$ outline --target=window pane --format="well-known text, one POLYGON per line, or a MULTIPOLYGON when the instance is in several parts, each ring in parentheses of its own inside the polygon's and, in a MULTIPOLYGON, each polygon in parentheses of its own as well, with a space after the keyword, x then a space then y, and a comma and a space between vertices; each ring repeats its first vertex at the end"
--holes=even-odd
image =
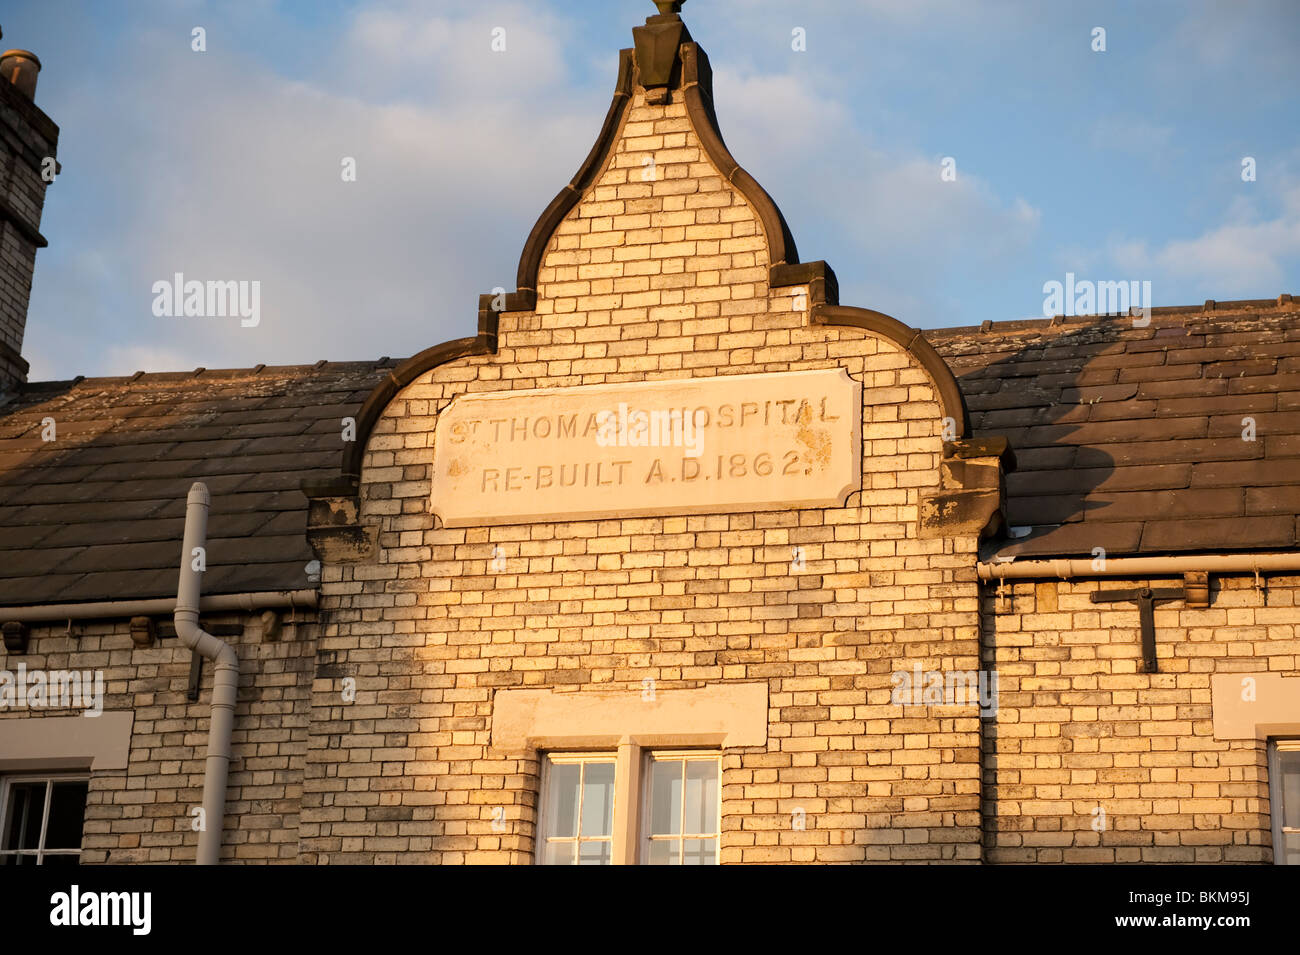
POLYGON ((80 865, 80 858, 79 854, 47 854, 42 857, 42 864, 46 866, 54 865, 61 866, 73 866, 80 865))
POLYGON ((549 837, 571 837, 577 835, 578 797, 581 763, 551 763, 549 767, 546 798, 547 806, 547 817, 545 825, 545 835, 549 837))
POLYGON ((649 844, 646 862, 651 865, 673 865, 678 864, 678 855, 680 843, 676 840, 653 840, 649 844))
POLYGON ((651 759, 650 764, 650 799, 651 803, 650 822, 652 835, 680 834, 682 787, 682 760, 651 759))
POLYGON ((585 764, 581 828, 581 836, 609 836, 612 832, 612 821, 614 794, 615 762, 589 762, 585 764))
POLYGON ((576 843, 570 842, 549 842, 544 845, 542 864, 547 865, 575 865, 576 843))
POLYGON ((1283 802, 1282 812, 1283 826, 1290 828, 1300 828, 1300 751, 1278 751, 1278 763, 1282 776, 1280 788, 1283 802))
POLYGON ((590 757, 546 756, 545 791, 542 795, 544 818, 537 851, 537 861, 543 865, 608 864, 612 863, 612 842, 595 842, 592 837, 612 838, 615 795, 616 761, 605 753, 590 757))
POLYGON ((717 760, 686 760, 685 804, 685 832, 701 834, 715 833, 717 825, 717 809, 718 765, 717 760))
POLYGON ((45 849, 59 849, 80 848, 81 844, 88 785, 86 781, 57 782, 53 784, 45 844, 45 849))
POLYGON ((686 839, 684 843, 684 856, 683 865, 713 865, 716 861, 716 839, 698 840, 686 839))
POLYGON ((580 849, 580 865, 611 865, 611 842, 582 842, 580 849))
POLYGON ((38 845, 45 798, 46 782, 13 783, 8 789, 9 797, 8 804, 5 808, 6 816, 3 849, 36 849, 38 845))
POLYGON ((1286 833, 1283 837, 1283 842, 1284 864, 1289 865, 1300 865, 1300 833, 1286 833))

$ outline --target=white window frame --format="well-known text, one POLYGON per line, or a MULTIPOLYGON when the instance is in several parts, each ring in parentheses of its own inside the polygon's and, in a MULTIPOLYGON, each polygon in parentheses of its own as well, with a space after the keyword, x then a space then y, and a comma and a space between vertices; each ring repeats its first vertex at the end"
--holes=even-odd
POLYGON ((42 865, 46 856, 75 856, 79 862, 82 851, 81 845, 74 849, 45 849, 53 783, 74 782, 85 782, 89 785, 90 775, 85 773, 43 773, 39 774, 7 775, 0 777, 0 839, 7 828, 12 805, 11 792, 14 783, 45 783, 45 796, 42 808, 40 835, 37 849, 0 849, 0 858, 35 857, 37 865, 42 865))
MULTIPOLYGON (((645 750, 641 764, 641 815, 638 838, 640 846, 640 859, 643 864, 649 864, 649 850, 651 841, 671 841, 679 844, 679 862, 686 839, 713 839, 716 847, 714 864, 719 864, 721 849, 722 765, 722 752, 715 750, 690 749, 672 750, 645 750), (716 764, 718 789, 713 833, 688 833, 684 831, 676 835, 663 835, 656 838, 651 835, 651 763, 656 760, 710 761, 716 764)), ((681 811, 685 813, 685 795, 684 790, 681 811)))
POLYGON ((1284 843, 1284 834, 1300 833, 1300 829, 1283 827, 1283 795, 1281 762, 1279 754, 1283 752, 1300 752, 1300 739, 1274 739, 1269 741, 1268 764, 1270 800, 1270 811, 1273 835, 1274 861, 1275 865, 1285 865, 1286 854, 1284 843))
POLYGON ((614 761, 615 768, 611 865, 635 865, 649 854, 643 848, 648 841, 648 759, 654 757, 716 759, 718 767, 718 851, 714 860, 720 863, 722 802, 723 748, 713 745, 692 748, 680 745, 642 746, 625 738, 614 752, 604 749, 586 751, 563 748, 537 752, 541 763, 537 821, 533 863, 542 865, 548 837, 545 828, 550 799, 554 798, 550 784, 550 768, 553 762, 591 760, 614 761))
MULTIPOLYGON (((617 836, 611 821, 611 834, 607 837, 584 837, 581 833, 583 787, 580 779, 578 798, 578 834, 572 837, 551 837, 545 830, 551 801, 554 797, 550 783, 552 765, 559 763, 564 764, 598 762, 612 762, 615 770, 614 803, 611 809, 611 819, 617 815, 621 795, 617 752, 595 751, 591 752, 548 752, 539 754, 542 761, 541 785, 535 857, 535 863, 542 866, 546 845, 552 841, 578 845, 577 851, 580 858, 581 842, 609 842, 612 860, 617 836)), ((586 779, 584 767, 582 778, 586 779)))

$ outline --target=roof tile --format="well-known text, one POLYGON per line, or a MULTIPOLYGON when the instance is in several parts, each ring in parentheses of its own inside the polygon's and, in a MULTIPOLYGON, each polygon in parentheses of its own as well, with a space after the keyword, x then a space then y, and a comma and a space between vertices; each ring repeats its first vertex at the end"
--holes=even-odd
MULTIPOLYGON (((953 369, 968 404, 975 437, 1007 435, 1019 467, 1008 478, 1008 520, 1028 534, 992 545, 1006 556, 1087 556, 1100 546, 1110 555, 1295 546, 1300 516, 1300 307, 1220 302, 1213 311, 1156 309, 1147 328, 1116 318, 1003 323, 988 329, 941 329, 925 334, 953 369), (1242 440, 1243 416, 1255 418, 1256 441, 1242 440)), ((362 362, 164 374, 31 384, 0 410, 0 605, 174 595, 186 493, 193 480, 205 480, 213 494, 206 593, 310 587, 302 479, 336 475, 342 449, 341 419, 353 416, 392 363, 362 362), (58 440, 41 441, 41 418, 56 418, 58 440)))
POLYGON ((1300 310, 1295 303, 1218 303, 1212 313, 1194 309, 1154 310, 1150 326, 1136 329, 1128 319, 1078 318, 1059 324, 1024 322, 994 324, 988 330, 948 329, 925 334, 952 368, 970 408, 973 437, 1005 435, 1016 455, 1019 468, 1007 477, 1007 521, 1028 535, 991 544, 1000 554, 1026 556, 1085 555, 1099 545, 1112 555, 1226 549, 1269 549, 1294 545, 1296 519, 1300 519, 1300 359, 1300 310), (1244 417, 1254 418, 1256 440, 1243 439, 1244 417), (1114 385, 1106 377, 1118 369, 1114 385))
POLYGON ((212 494, 205 593, 295 589, 311 586, 304 567, 313 558, 305 537, 306 501, 298 487, 304 478, 335 475, 341 458, 340 418, 357 414, 369 391, 388 374, 387 367, 365 362, 245 370, 237 369, 119 378, 31 384, 0 410, 0 605, 173 596, 175 591, 186 496, 193 481, 204 480, 212 494), (57 421, 57 441, 41 441, 41 419, 49 415, 57 421))

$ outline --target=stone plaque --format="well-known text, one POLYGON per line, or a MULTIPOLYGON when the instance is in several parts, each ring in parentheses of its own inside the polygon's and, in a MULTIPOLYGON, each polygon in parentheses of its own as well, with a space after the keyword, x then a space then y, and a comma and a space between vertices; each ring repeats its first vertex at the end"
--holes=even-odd
POLYGON ((456 396, 438 418, 435 433, 431 510, 448 526, 839 506, 861 483, 861 384, 840 369, 572 387, 456 396))

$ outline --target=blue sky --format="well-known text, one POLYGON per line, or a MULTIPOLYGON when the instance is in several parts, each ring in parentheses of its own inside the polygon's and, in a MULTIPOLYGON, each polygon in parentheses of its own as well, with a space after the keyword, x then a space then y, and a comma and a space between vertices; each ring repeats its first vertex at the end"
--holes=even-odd
MULTIPOLYGON (((575 171, 596 137, 613 89, 617 51, 653 8, 651 2, 451 2, 22 0, 0 14, 5 46, 34 50, 43 62, 36 102, 60 125, 62 174, 48 194, 24 351, 35 379, 404 355, 474 331, 478 293, 512 284, 521 245, 538 213, 575 171), (155 318, 151 285, 179 271, 193 277, 261 281, 261 324, 247 329, 236 319, 155 318), (341 182, 341 157, 356 157, 357 182, 341 182), (207 52, 191 51, 191 29, 206 30, 207 52), (506 51, 491 51, 491 30, 506 29, 506 51)), ((732 152, 782 206, 804 260, 827 259, 839 275, 842 299, 926 329, 1042 315, 1044 282, 1077 279, 1150 281, 1155 306, 1300 293, 1300 4, 1290 0, 1219 2, 975 2, 971 0, 688 1, 682 18, 712 59, 720 124, 732 152), (940 179, 943 157, 956 160, 956 182, 940 179), (1255 158, 1256 181, 1242 181, 1242 158, 1255 158), (1093 28, 1106 29, 1106 52, 1093 51, 1093 28), (793 29, 805 31, 806 51, 792 50, 793 29)))

